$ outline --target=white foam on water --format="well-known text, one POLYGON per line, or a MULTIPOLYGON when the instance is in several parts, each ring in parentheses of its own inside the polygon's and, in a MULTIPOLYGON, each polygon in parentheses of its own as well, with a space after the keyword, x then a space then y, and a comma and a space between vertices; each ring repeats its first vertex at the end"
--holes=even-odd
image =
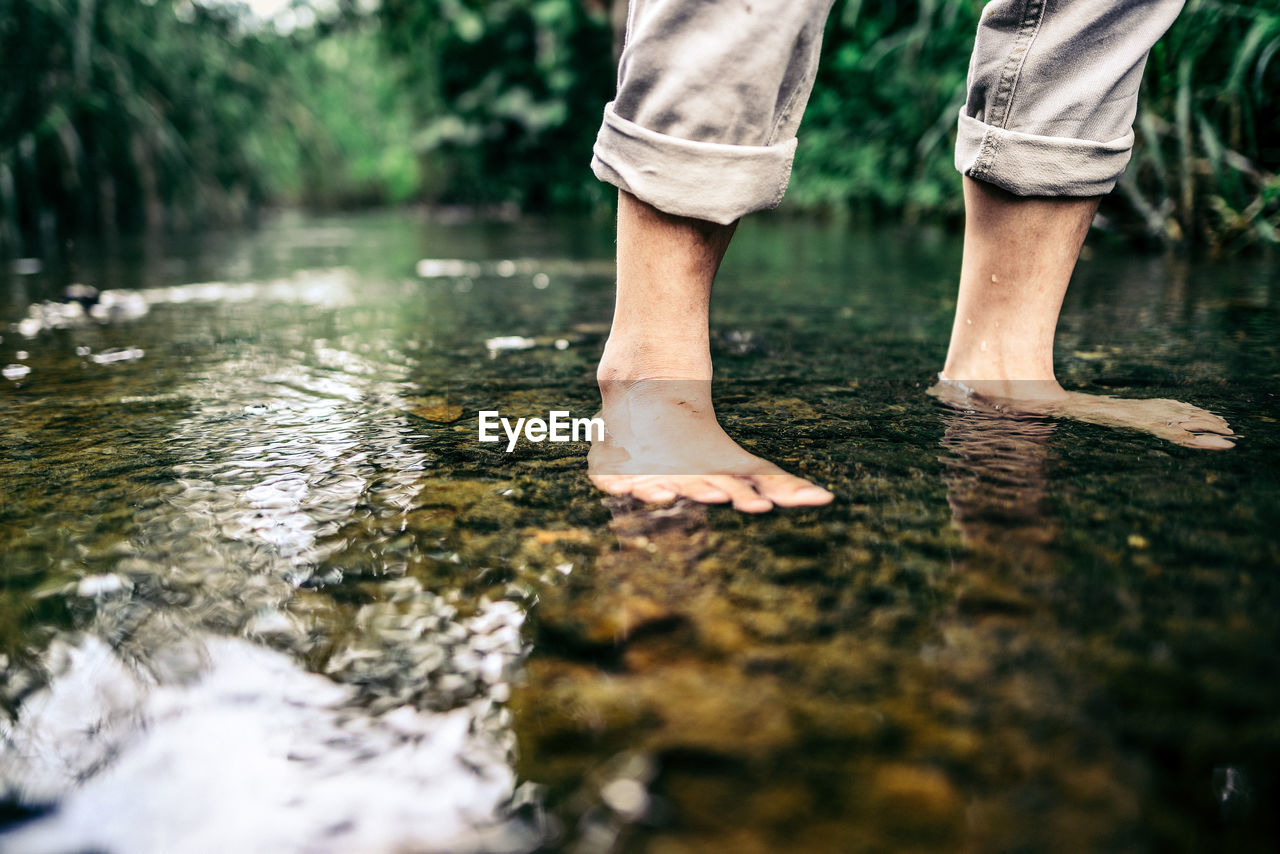
POLYGON ((504 815, 518 785, 505 748, 473 724, 477 711, 468 705, 440 713, 403 706, 376 716, 355 702, 355 689, 302 669, 288 656, 234 637, 190 636, 186 658, 199 661, 198 673, 184 678, 159 678, 145 666, 127 661, 94 636, 75 644, 57 643, 48 654, 58 672, 47 686, 25 701, 18 722, 0 731, 0 790, 27 803, 57 802, 57 809, 2 839, 7 854, 44 854, 80 850, 142 854, 246 852, 515 852, 536 846, 530 830, 504 815))

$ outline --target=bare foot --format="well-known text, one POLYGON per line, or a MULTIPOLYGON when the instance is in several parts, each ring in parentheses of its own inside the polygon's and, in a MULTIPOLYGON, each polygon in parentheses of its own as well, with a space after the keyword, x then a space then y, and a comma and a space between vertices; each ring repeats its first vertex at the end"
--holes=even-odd
POLYGON ((598 488, 615 495, 631 495, 645 502, 667 502, 682 497, 701 503, 732 503, 737 510, 750 513, 764 513, 775 507, 826 505, 834 498, 830 492, 746 451, 726 434, 716 419, 711 399, 709 380, 647 379, 635 381, 601 380, 602 416, 608 429, 604 441, 594 442, 588 457, 588 476, 598 488))
POLYGON ((613 321, 597 373, 607 434, 603 441, 592 443, 587 472, 598 487, 614 495, 630 495, 647 502, 666 502, 682 497, 701 503, 730 503, 741 512, 761 513, 778 506, 824 505, 833 499, 831 493, 745 451, 724 432, 715 417, 710 390, 712 373, 708 325, 711 285, 736 227, 668 214, 620 190, 618 214, 618 283, 613 321))
POLYGON ((1054 381, 1007 381, 996 383, 964 382, 950 379, 940 374, 938 383, 929 389, 928 393, 946 404, 960 408, 975 408, 1069 419, 1105 426, 1139 430, 1185 447, 1203 449, 1227 449, 1233 447, 1236 436, 1225 419, 1199 407, 1169 399, 1132 399, 1065 391, 1054 381))

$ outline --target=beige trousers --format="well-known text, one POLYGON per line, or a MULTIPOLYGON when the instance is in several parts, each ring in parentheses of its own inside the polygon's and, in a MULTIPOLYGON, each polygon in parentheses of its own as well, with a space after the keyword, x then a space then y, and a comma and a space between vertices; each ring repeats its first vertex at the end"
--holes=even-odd
MULTIPOLYGON (((667 212, 727 224, 753 211, 777 206, 785 192, 797 143, 796 135, 817 69, 823 28, 833 0, 631 0, 616 97, 606 107, 591 165, 596 176, 667 212)), ((983 9, 969 69, 967 99, 959 118, 955 163, 961 173, 1024 196, 1092 196, 1110 192, 1130 158, 1139 84, 1149 50, 1180 12, 1184 0, 993 0, 983 9)))

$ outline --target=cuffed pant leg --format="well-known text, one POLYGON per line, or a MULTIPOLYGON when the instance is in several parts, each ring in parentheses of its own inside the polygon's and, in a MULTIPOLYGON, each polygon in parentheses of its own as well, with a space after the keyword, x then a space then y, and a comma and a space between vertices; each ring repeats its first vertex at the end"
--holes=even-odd
POLYGON ((738 0, 734 2, 700 2, 696 0, 632 0, 615 99, 607 105, 591 163, 596 176, 668 213, 727 224, 753 211, 777 206, 786 190, 796 146, 795 135, 816 74, 823 28, 833 0, 738 0))
POLYGON ((1128 162, 1134 139, 1132 128, 1143 70, 1151 47, 1170 26, 1184 5, 1183 0, 993 0, 983 10, 969 71, 968 98, 960 116, 955 162, 961 173, 1023 196, 1088 197, 1110 192, 1128 162))

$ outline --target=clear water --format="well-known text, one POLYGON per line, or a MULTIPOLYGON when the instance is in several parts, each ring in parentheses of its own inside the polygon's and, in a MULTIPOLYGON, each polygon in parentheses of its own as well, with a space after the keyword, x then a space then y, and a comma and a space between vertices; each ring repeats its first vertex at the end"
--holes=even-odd
POLYGON ((213 235, 190 245, 89 246, 0 273, 0 692, 5 712, 0 757, 0 844, 13 851, 1084 851, 1261 850, 1274 839, 1280 731, 1278 384, 1280 323, 1273 258, 1192 262, 1094 245, 1080 265, 1058 332, 1060 377, 1069 388, 1190 401, 1225 415, 1245 438, 1230 452, 1199 452, 1104 427, 950 411, 923 394, 946 351, 960 250, 957 234, 760 218, 743 226, 718 281, 714 307, 718 408, 730 433, 759 453, 836 491, 832 506, 746 518, 722 507, 648 508, 599 495, 584 477, 585 444, 522 444, 512 453, 477 441, 477 411, 593 413, 593 374, 611 305, 611 223, 594 221, 486 222, 381 214, 329 219, 284 218, 253 234, 213 235), (62 298, 73 281, 104 292, 88 312, 62 298))

